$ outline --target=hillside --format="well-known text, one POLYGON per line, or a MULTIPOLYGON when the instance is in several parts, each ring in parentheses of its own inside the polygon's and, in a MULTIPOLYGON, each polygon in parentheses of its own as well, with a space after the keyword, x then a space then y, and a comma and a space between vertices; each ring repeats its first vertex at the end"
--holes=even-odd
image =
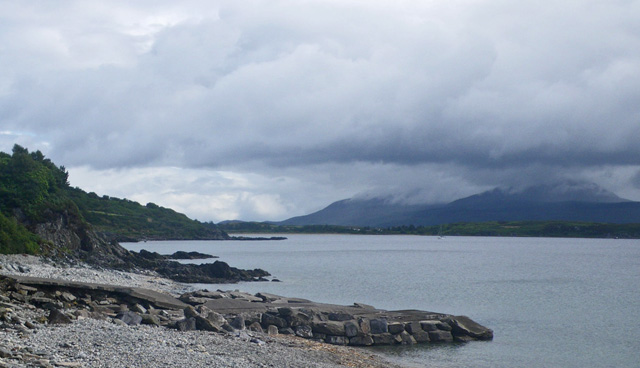
POLYGON ((192 239, 229 239, 228 235, 211 224, 202 224, 174 211, 151 204, 144 206, 128 200, 106 197, 99 198, 94 194, 88 194, 77 188, 71 188, 67 180, 68 174, 63 166, 57 167, 39 151, 31 152, 15 144, 11 155, 0 152, 0 253, 20 253, 41 254, 58 262, 70 263, 85 262, 96 266, 130 271, 141 270, 152 270, 163 276, 184 282, 211 283, 258 280, 270 274, 263 270, 240 270, 220 261, 202 264, 184 264, 169 260, 164 256, 147 251, 131 252, 119 245, 116 237, 192 239), (105 234, 99 230, 110 232, 105 234))
POLYGON ((63 166, 58 167, 38 151, 30 153, 27 149, 16 145, 13 150, 13 154, 0 153, 0 216, 2 244, 24 244, 33 252, 38 242, 34 237, 27 234, 37 232, 37 224, 47 220, 46 215, 61 212, 71 216, 80 227, 91 225, 92 229, 113 240, 172 239, 205 239, 222 240, 229 239, 229 236, 212 223, 203 223, 190 219, 185 215, 152 203, 144 205, 129 200, 106 196, 100 197, 93 193, 87 193, 79 188, 72 188, 68 182, 68 174, 63 166))
POLYGON ((304 216, 295 217, 276 223, 280 225, 325 225, 387 227, 407 225, 424 226, 458 223, 501 221, 568 221, 623 224, 632 223, 640 223, 640 203, 623 199, 593 184, 572 182, 566 182, 553 185, 532 186, 521 191, 496 189, 440 205, 409 205, 395 202, 388 198, 360 199, 349 199, 336 202, 317 212, 304 216))
POLYGON ((152 240, 156 239, 171 240, 183 239, 196 240, 226 240, 230 237, 213 223, 202 223, 196 220, 191 220, 185 215, 168 208, 162 207, 150 202, 144 206, 134 201, 106 196, 100 197, 94 193, 87 193, 78 188, 68 188, 67 193, 69 197, 78 207, 84 219, 96 229, 119 241, 134 240, 152 240))

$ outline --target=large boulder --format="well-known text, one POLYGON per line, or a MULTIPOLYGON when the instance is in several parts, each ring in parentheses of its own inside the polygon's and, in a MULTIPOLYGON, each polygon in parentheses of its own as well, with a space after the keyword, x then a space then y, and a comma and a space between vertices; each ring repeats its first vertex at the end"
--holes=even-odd
POLYGON ((342 322, 330 321, 325 322, 316 322, 312 324, 312 329, 314 333, 319 333, 328 335, 339 336, 345 336, 345 327, 342 322))
POLYGON ((477 323, 469 318, 465 316, 456 316, 449 318, 445 321, 451 326, 451 331, 454 336, 468 336, 480 340, 489 340, 493 339, 493 331, 477 323))
POLYGON ((121 312, 116 315, 116 319, 118 319, 122 321, 126 324, 130 326, 139 325, 142 321, 142 317, 138 314, 132 311, 124 311, 126 312, 121 312))
POLYGON ((377 319, 373 319, 369 320, 369 322, 371 334, 378 334, 387 333, 388 331, 388 323, 386 318, 375 318, 377 319))

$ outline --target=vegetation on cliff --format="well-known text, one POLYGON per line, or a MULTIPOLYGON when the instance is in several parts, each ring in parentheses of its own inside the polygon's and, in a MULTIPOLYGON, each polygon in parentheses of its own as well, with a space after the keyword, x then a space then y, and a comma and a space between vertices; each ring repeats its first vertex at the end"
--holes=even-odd
POLYGON ((145 206, 133 201, 106 196, 101 197, 70 186, 68 180, 68 173, 64 166, 57 166, 39 151, 31 152, 18 145, 14 145, 11 155, 0 151, 0 253, 21 253, 36 254, 42 250, 52 248, 47 244, 61 242, 75 244, 79 248, 93 248, 89 244, 96 241, 95 236, 91 233, 92 229, 105 234, 112 240, 170 239, 229 239, 228 235, 219 229, 212 223, 202 223, 169 209, 150 203, 145 206), (64 234, 63 228, 72 229, 64 234))
POLYGON ((189 219, 184 215, 151 203, 144 206, 132 201, 109 197, 100 198, 92 193, 87 193, 78 188, 71 188, 68 182, 68 174, 63 166, 57 167, 39 151, 31 152, 15 144, 12 154, 0 153, 0 253, 41 253, 49 257, 72 263, 80 261, 101 267, 114 268, 129 271, 142 269, 155 271, 166 277, 185 282, 215 283, 220 282, 261 280, 270 273, 260 269, 244 270, 234 268, 223 262, 217 261, 212 264, 193 265, 167 260, 164 256, 149 252, 130 252, 118 244, 118 239, 124 238, 128 240, 161 238, 182 239, 229 239, 228 235, 212 224, 205 224, 189 219))

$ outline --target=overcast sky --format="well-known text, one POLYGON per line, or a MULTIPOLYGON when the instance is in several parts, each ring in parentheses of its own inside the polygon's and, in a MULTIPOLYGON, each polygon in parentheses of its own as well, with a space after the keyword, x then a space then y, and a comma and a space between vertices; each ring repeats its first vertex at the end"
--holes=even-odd
POLYGON ((444 202, 499 186, 518 186, 568 178, 593 182, 626 198, 640 201, 640 1, 610 0, 473 0, 367 1, 363 0, 235 1, 188 0, 28 1, 0 0, 0 149, 9 153, 14 143, 39 151, 69 170, 71 183, 88 191, 171 207, 199 220, 216 222, 227 219, 279 220, 316 211, 337 200, 361 195, 390 194, 410 202, 444 202))

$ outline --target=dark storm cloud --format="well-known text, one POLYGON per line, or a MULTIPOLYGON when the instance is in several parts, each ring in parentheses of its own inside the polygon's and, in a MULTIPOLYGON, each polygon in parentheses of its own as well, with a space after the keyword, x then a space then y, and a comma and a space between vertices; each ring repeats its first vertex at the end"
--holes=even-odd
MULTIPOLYGON (((170 166, 252 171, 295 170, 302 179, 324 165, 345 169, 362 180, 352 185, 352 191, 371 189, 370 181, 386 182, 370 175, 374 167, 401 167, 396 174, 407 177, 419 167, 448 171, 444 177, 430 173, 446 184, 449 178, 464 178, 468 188, 479 189, 491 184, 487 177, 506 181, 518 172, 530 172, 532 182, 562 172, 581 175, 590 170, 640 166, 640 88, 640 4, 636 1, 605 1, 515 2, 467 1, 332 2, 254 1, 237 3, 188 1, 182 5, 165 2, 110 3, 63 1, 56 7, 3 4, 0 39, 5 46, 0 51, 0 115, 3 145, 10 133, 46 149, 48 155, 68 165, 88 165, 97 169, 124 167, 170 166)), ((631 179, 625 172, 612 177, 631 179)))

